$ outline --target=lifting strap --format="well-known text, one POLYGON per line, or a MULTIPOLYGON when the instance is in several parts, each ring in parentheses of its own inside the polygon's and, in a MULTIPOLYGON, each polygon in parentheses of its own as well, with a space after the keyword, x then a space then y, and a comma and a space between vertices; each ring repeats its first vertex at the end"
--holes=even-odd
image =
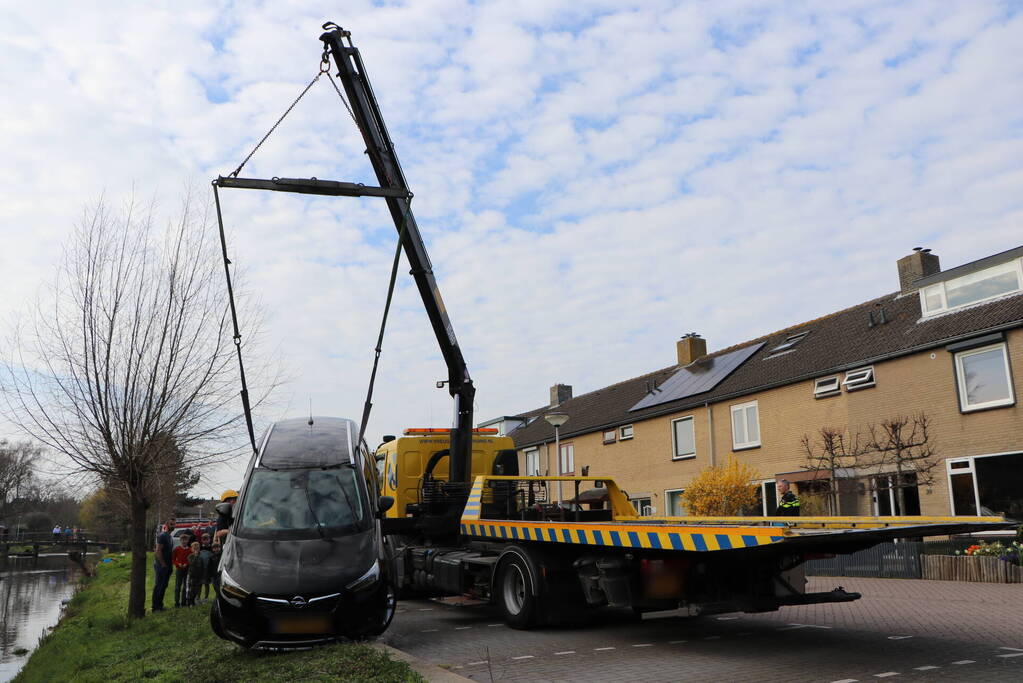
POLYGON ((213 187, 217 217, 229 300, 233 326, 233 339, 236 349, 239 367, 241 387, 241 396, 248 434, 253 453, 257 451, 243 361, 241 343, 242 338, 240 333, 231 277, 229 267, 231 263, 227 253, 226 240, 217 183, 213 181, 213 187))
POLYGON ((392 264, 387 294, 378 337, 376 345, 373 365, 368 385, 364 409, 360 424, 359 437, 364 439, 372 406, 372 398, 379 361, 382 351, 382 344, 396 281, 396 277, 406 233, 406 221, 403 219, 392 264))
MULTIPOLYGON (((227 255, 226 239, 218 190, 218 186, 291 191, 318 194, 329 194, 359 196, 363 195, 406 198, 411 201, 411 194, 404 188, 371 188, 349 183, 339 183, 328 181, 288 179, 275 178, 271 181, 240 179, 238 175, 246 164, 317 81, 325 74, 357 127, 358 122, 348 102, 329 73, 329 57, 325 47, 320 63, 319 71, 232 173, 226 178, 222 177, 212 182, 233 327, 233 337, 237 353, 241 385, 241 395, 249 440, 254 453, 257 449, 242 355, 241 339, 230 271, 231 262, 227 255)), ((372 407, 372 399, 387 321, 396 283, 397 272, 406 236, 407 207, 404 214, 393 259, 385 303, 374 355, 374 359, 359 429, 359 438, 364 439, 372 407)), ((374 155, 376 150, 366 150, 370 155, 374 155)))

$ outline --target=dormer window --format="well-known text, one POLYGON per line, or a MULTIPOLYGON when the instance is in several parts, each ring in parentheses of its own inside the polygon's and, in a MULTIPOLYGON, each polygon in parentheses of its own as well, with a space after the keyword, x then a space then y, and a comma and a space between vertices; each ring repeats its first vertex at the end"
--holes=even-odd
POLYGON ((920 289, 921 309, 924 317, 930 316, 1015 293, 1023 291, 1023 258, 1013 260, 933 284, 920 289))
POLYGON ((788 336, 782 343, 770 350, 770 355, 778 354, 790 350, 800 343, 809 333, 809 331, 804 331, 788 336))

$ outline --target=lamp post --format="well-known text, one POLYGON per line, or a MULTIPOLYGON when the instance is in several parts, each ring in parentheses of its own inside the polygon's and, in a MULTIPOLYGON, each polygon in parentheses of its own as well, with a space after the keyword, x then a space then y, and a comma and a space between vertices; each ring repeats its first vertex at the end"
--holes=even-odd
MULTIPOLYGON (((558 472, 559 476, 563 474, 561 471, 561 459, 559 433, 559 429, 569 418, 568 414, 554 412, 546 414, 544 418, 547 422, 553 426, 555 430, 556 452, 556 456, 558 460, 558 472)), ((562 500, 562 481, 558 480, 558 501, 560 506, 562 500)))

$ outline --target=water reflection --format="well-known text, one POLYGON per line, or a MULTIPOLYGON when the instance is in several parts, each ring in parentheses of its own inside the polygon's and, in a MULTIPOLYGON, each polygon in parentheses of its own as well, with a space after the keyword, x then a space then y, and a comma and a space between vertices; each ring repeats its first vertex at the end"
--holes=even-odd
POLYGON ((0 682, 8 681, 15 676, 28 659, 29 654, 15 655, 14 651, 20 648, 33 650, 40 637, 48 627, 55 625, 59 618, 62 600, 71 596, 80 569, 69 561, 66 554, 42 555, 38 558, 0 557, 0 682))

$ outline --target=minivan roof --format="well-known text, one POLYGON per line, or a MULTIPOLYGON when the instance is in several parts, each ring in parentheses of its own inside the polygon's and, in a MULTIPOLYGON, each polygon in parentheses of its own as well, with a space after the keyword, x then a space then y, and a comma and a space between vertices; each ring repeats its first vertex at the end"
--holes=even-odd
POLYGON ((334 466, 352 462, 357 427, 353 421, 345 418, 325 417, 296 418, 279 421, 273 425, 268 439, 265 443, 258 463, 259 467, 281 469, 334 466))

